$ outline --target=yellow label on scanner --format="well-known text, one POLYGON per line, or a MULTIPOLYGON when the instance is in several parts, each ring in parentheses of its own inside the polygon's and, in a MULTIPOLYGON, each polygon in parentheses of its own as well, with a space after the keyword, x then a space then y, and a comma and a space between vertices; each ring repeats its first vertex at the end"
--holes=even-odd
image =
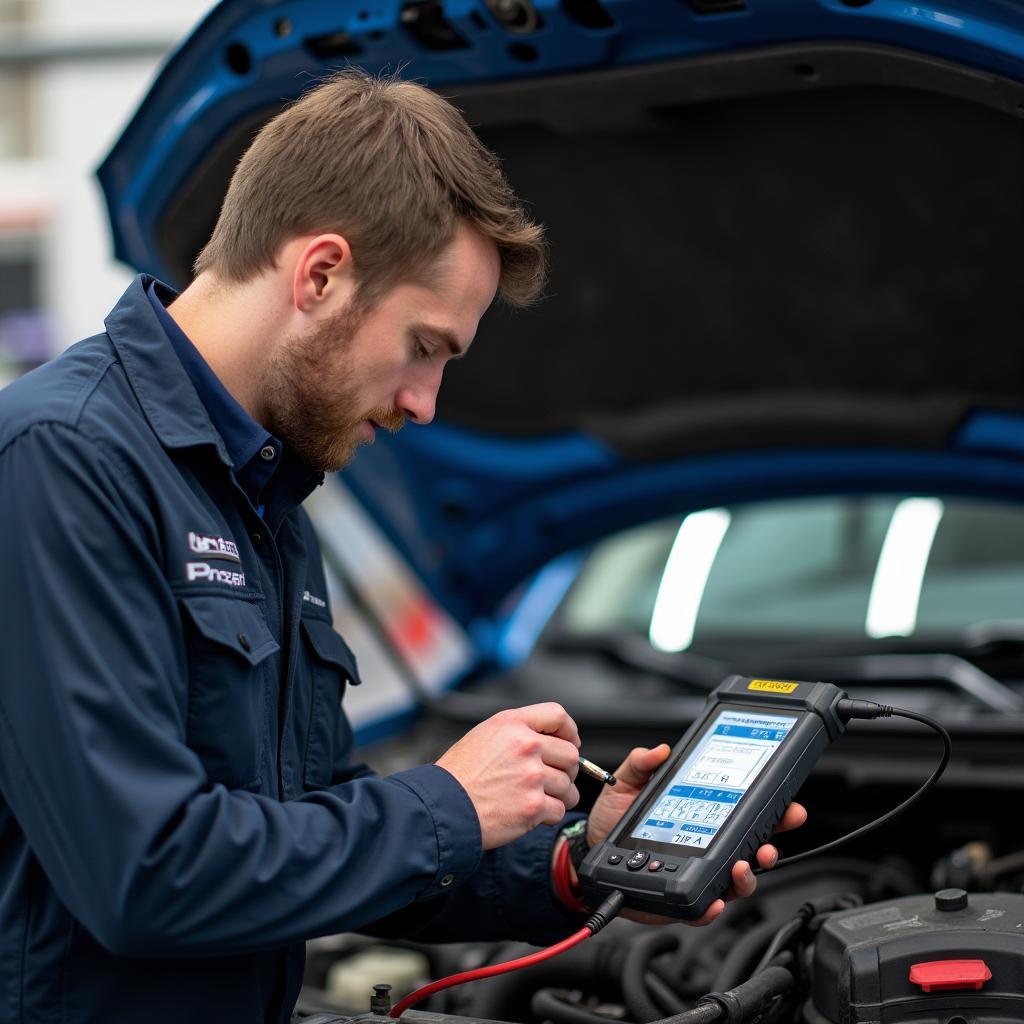
POLYGON ((798 687, 800 683, 782 681, 754 679, 748 685, 748 690, 761 691, 784 694, 792 694, 798 687))

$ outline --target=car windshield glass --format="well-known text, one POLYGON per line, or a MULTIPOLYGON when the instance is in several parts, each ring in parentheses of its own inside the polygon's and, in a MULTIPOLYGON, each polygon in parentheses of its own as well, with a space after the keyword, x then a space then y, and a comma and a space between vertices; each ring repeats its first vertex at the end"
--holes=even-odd
POLYGON ((980 624, 1011 627, 1024 616, 1024 512, 1016 506, 955 497, 923 496, 859 496, 788 499, 709 509, 640 526, 605 539, 590 550, 556 617, 558 633, 580 637, 609 633, 642 635, 660 651, 721 651, 722 641, 744 639, 774 643, 874 641, 894 637, 961 639, 980 624))

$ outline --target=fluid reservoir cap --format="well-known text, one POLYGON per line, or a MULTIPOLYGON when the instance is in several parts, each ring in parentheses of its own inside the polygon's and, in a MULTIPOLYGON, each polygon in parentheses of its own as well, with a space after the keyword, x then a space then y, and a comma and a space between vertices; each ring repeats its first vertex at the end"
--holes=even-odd
POLYGON ((992 973, 985 961, 976 959, 963 959, 961 960, 931 961, 912 965, 909 972, 909 981, 920 986, 925 993, 958 990, 980 990, 986 982, 992 978, 992 973))
POLYGON ((934 897, 936 909, 940 911, 957 911, 965 909, 968 904, 968 895, 965 890, 958 888, 947 888, 936 892, 934 897))

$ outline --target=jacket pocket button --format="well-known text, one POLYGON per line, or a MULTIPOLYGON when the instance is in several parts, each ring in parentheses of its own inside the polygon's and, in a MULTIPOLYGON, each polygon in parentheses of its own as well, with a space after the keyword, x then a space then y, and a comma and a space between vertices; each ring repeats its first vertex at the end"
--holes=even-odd
POLYGON ((238 640, 241 646, 246 652, 250 652, 252 648, 252 644, 246 633, 240 633, 238 636, 238 640))
POLYGON ((449 873, 441 878, 440 883, 441 887, 449 887, 454 882, 455 878, 454 874, 449 873))

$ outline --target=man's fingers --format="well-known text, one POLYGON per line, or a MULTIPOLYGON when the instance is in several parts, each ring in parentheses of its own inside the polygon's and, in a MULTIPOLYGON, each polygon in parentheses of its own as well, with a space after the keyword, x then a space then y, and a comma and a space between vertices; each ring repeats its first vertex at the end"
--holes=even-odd
POLYGON ((543 736, 538 738, 541 758, 545 764, 564 772, 574 780, 579 769, 579 753, 578 748, 568 741, 554 736, 543 736))
POLYGON ((567 809, 575 806, 579 801, 579 794, 576 787, 566 773, 553 768, 546 768, 543 783, 544 793, 561 801, 567 809))
MULTIPOLYGON (((777 833, 788 831, 799 827, 805 823, 808 817, 806 809, 800 804, 794 802, 788 806, 782 818, 773 831, 777 833)), ((764 844, 757 850, 756 859, 759 866, 765 870, 773 868, 779 859, 779 851, 773 844, 764 844)))
POLYGON ((652 773, 661 765, 671 752, 671 748, 666 744, 661 744, 652 749, 639 747, 633 749, 614 774, 621 783, 634 788, 640 788, 645 785, 652 773))
POLYGON ((808 816, 806 810, 801 804, 794 802, 788 806, 782 818, 775 828, 775 832, 782 832, 797 828, 803 825, 806 821, 808 816))
POLYGON ((702 927, 709 924, 719 916, 723 911, 725 907, 724 901, 720 899, 713 902, 702 917, 696 920, 687 922, 690 925, 696 927, 702 927))
POLYGON ((562 706, 553 702, 548 702, 529 706, 519 709, 523 721, 536 732, 559 737, 573 744, 578 749, 580 745, 580 737, 575 723, 562 706))
POLYGON ((564 817, 567 809, 566 804, 561 800, 557 798, 549 796, 545 796, 543 801, 542 812, 537 824, 548 824, 552 825, 560 823, 564 817))
POLYGON ((743 898, 751 896, 756 888, 756 879, 747 861, 738 861, 732 867, 732 884, 729 895, 732 898, 743 898))

